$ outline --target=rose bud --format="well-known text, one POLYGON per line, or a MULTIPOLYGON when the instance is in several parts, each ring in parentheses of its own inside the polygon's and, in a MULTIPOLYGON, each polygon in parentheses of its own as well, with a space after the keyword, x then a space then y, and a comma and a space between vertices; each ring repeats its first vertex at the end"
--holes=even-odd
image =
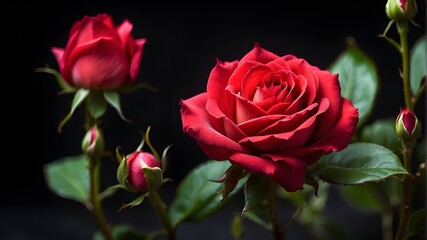
POLYGON ((101 90, 113 90, 118 88, 127 84, 131 84, 135 81, 139 67, 145 38, 136 40, 132 37, 131 32, 133 26, 127 19, 119 26, 115 26, 112 20, 112 17, 107 14, 99 14, 96 16, 87 16, 73 25, 69 33, 69 38, 65 48, 52 47, 51 51, 54 55, 58 63, 62 77, 68 84, 74 87, 81 88, 101 90))
POLYGON ((400 112, 396 120, 395 129, 398 137, 406 144, 415 144, 416 139, 420 138, 421 132, 421 124, 415 114, 411 111, 405 108, 400 111, 400 112))
POLYGON ((388 0, 386 4, 385 11, 386 9, 386 15, 392 20, 399 21, 406 20, 410 20, 414 18, 417 13, 417 6, 415 0, 388 0))
POLYGON ((338 75, 312 65, 305 60, 289 54, 280 56, 263 48, 256 43, 253 49, 239 60, 228 62, 218 61, 208 77, 206 91, 180 102, 183 131, 194 139, 209 158, 217 160, 230 161, 231 164, 240 166, 251 173, 266 175, 287 191, 292 192, 302 189, 308 166, 319 160, 322 155, 341 150, 349 145, 358 123, 358 109, 354 107, 352 102, 342 96, 338 75))
POLYGON ((104 153, 104 140, 101 131, 97 128, 96 124, 86 133, 82 141, 82 151, 88 155, 88 156, 99 157, 104 153))
POLYGON ((160 163, 153 154, 146 152, 139 151, 135 151, 135 152, 129 155, 126 160, 128 172, 127 181, 133 189, 144 192, 148 190, 148 186, 146 177, 144 173, 143 168, 160 168, 160 163))

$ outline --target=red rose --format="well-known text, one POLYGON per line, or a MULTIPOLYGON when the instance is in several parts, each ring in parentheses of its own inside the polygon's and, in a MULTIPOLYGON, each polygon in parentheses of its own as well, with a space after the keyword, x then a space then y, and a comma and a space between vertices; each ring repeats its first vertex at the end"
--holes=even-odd
POLYGON ((184 132, 194 138, 209 158, 220 160, 228 160, 233 164, 239 165, 251 172, 268 175, 286 190, 291 192, 302 189, 307 166, 319 159, 322 155, 341 150, 349 144, 358 122, 358 111, 349 100, 341 97, 338 75, 311 65, 306 61, 291 55, 281 57, 255 44, 254 49, 245 55, 240 61, 226 62, 217 61, 217 65, 212 70, 207 83, 207 91, 186 100, 181 100, 181 114, 184 132))
POLYGON ((129 174, 127 178, 128 181, 133 188, 140 191, 146 191, 148 188, 147 181, 143 169, 145 167, 149 167, 151 168, 156 167, 160 167, 160 163, 155 157, 155 156, 150 153, 146 152, 137 151, 127 156, 127 162, 129 174))
POLYGON ((139 68, 143 47, 146 40, 142 39, 134 40, 131 34, 132 25, 127 19, 117 28, 113 23, 111 16, 104 14, 100 14, 95 17, 86 16, 81 20, 75 23, 72 27, 69 34, 69 39, 65 49, 54 47, 51 49, 57 60, 62 76, 66 82, 72 86, 90 89, 99 89, 108 90, 115 89, 124 85, 134 82, 139 68))

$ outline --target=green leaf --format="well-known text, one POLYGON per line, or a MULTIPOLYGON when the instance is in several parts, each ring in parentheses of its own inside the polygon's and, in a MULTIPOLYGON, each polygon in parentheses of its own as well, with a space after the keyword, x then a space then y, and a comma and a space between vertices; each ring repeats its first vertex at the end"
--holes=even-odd
MULTIPOLYGON (((176 196, 172 202, 169 209, 169 215, 173 225, 177 224, 184 221, 198 221, 211 215, 217 212, 227 201, 221 201, 222 197, 219 193, 223 185, 211 181, 211 180, 220 178, 231 165, 228 161, 221 161, 211 160, 201 164, 192 170, 181 182, 178 187, 176 196)), ((241 187, 242 183, 236 187, 234 192, 226 199, 229 199, 241 187)))
POLYGON ((104 91, 104 97, 107 102, 115 109, 119 115, 124 121, 128 122, 131 121, 126 118, 124 116, 121 109, 120 97, 118 93, 116 92, 108 91, 104 91))
POLYGON ((425 213, 426 209, 424 208, 417 211, 412 214, 411 215, 408 222, 407 227, 405 238, 406 239, 410 239, 410 237, 412 237, 420 235, 424 232, 425 232, 425 213))
POLYGON ((339 152, 334 152, 328 155, 324 156, 317 162, 316 171, 320 179, 330 183, 334 183, 347 185, 362 184, 375 181, 376 182, 386 179, 386 178, 394 175, 409 174, 403 167, 398 156, 383 146, 371 143, 354 143, 339 152))
MULTIPOLYGON (((116 240, 148 240, 149 238, 145 235, 142 233, 137 232, 137 231, 130 226, 129 225, 119 224, 121 225, 117 225, 113 226, 112 231, 113 239, 116 240)), ((93 240, 105 240, 105 239, 101 233, 102 232, 97 231, 93 236, 93 240)))
POLYGON ((71 109, 70 111, 65 118, 61 121, 59 126, 58 128, 58 132, 62 132, 62 128, 69 119, 71 119, 72 116, 77 107, 81 105, 81 104, 89 94, 91 92, 87 89, 79 89, 75 94, 73 99, 71 109))
POLYGON ((330 67, 330 73, 339 73, 339 80, 341 88, 341 93, 343 97, 351 100, 353 104, 359 111, 359 118, 358 129, 365 123, 373 109, 377 94, 379 81, 376 66, 372 60, 353 42, 349 42, 346 49, 338 57, 330 67))
POLYGON ((107 103, 103 96, 101 92, 97 91, 91 91, 87 99, 87 102, 88 108, 92 116, 93 116, 97 119, 104 115, 106 111, 107 107, 107 103))
POLYGON ((415 42, 411 50, 410 59, 410 83, 413 94, 417 94, 422 84, 422 80, 425 79, 426 75, 427 75, 426 68, 426 42, 425 37, 427 36, 422 36, 415 42))
POLYGON ((247 182, 245 186, 245 205, 242 214, 248 211, 262 203, 266 198, 266 197, 273 186, 271 181, 269 177, 264 175, 256 174, 250 174, 250 175, 247 182))
POLYGON ((397 136, 395 129, 395 119, 388 118, 390 119, 379 119, 369 125, 364 127, 362 131, 361 138, 363 142, 375 143, 376 144, 381 145, 393 151, 396 155, 400 155, 401 151, 400 150, 400 143, 397 136))
POLYGON ((78 155, 80 156, 75 156, 63 158, 44 165, 44 173, 45 179, 49 188, 59 196, 65 198, 70 199, 86 204, 89 199, 89 171, 87 166, 88 162, 86 155, 78 155))

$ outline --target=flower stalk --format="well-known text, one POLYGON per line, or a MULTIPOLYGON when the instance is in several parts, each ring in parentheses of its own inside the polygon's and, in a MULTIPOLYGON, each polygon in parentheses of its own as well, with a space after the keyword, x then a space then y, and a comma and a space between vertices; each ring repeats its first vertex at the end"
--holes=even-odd
POLYGON ((402 62, 402 76, 404 96, 406 108, 412 111, 413 111, 413 105, 414 107, 412 94, 410 86, 410 72, 409 67, 410 69, 409 61, 410 61, 409 57, 408 34, 408 21, 399 21, 397 22, 396 22, 399 35, 400 39, 400 51, 402 62))
POLYGON ((167 232, 167 239, 170 240, 174 240, 176 239, 175 230, 171 222, 168 214, 167 211, 165 203, 162 201, 157 191, 155 190, 151 190, 148 195, 150 202, 156 211, 162 222, 167 232))
POLYGON ((275 189, 274 184, 271 184, 269 192, 267 198, 267 212, 271 225, 271 232, 274 237, 275 240, 282 240, 283 238, 284 233, 281 228, 278 213, 277 198, 275 189))
MULTIPOLYGON (((400 212, 398 229, 395 238, 396 240, 400 240, 404 239, 411 209, 411 191, 413 179, 411 162, 413 150, 416 144, 416 136, 412 136, 410 140, 400 139, 402 144, 403 167, 408 171, 409 175, 404 176, 402 201, 400 207, 400 212)), ((402 71, 403 91, 405 103, 406 110, 413 111, 418 98, 413 96, 410 86, 410 68, 409 47, 408 42, 409 20, 403 20, 401 21, 396 21, 396 24, 400 40, 400 50, 402 65, 402 71)))
POLYGON ((100 188, 101 190, 100 181, 101 176, 100 172, 101 166, 99 157, 94 157, 90 159, 90 164, 89 168, 90 174, 90 207, 89 209, 93 215, 103 236, 105 240, 111 240, 113 239, 110 227, 106 219, 103 208, 101 203, 102 199, 100 197, 100 188))
MULTIPOLYGON (((92 154, 86 153, 89 158, 89 169, 90 181, 89 198, 90 204, 88 208, 94 217, 97 224, 105 240, 113 240, 111 228, 107 221, 102 204, 102 199, 100 194, 101 190, 101 157, 104 153, 104 150, 102 146, 102 151, 98 154, 92 154)), ((91 126, 96 123, 96 119, 91 116, 88 106, 86 108, 85 127, 86 131, 90 131, 91 126)))

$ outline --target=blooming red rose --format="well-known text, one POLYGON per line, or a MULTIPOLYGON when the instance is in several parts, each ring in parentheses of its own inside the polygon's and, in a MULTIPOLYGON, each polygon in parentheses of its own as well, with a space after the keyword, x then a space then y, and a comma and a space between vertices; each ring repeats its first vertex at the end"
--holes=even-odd
POLYGON ((127 19, 118 27, 114 25, 111 17, 107 14, 99 14, 94 17, 90 16, 86 16, 81 20, 75 23, 72 27, 69 34, 69 38, 65 49, 53 47, 52 51, 59 65, 61 74, 65 81, 72 86, 82 88, 93 89, 112 90, 135 81, 139 67, 145 38, 136 40, 132 37, 131 32, 133 26, 127 19))
POLYGON ((156 167, 160 167, 160 164, 153 154, 147 152, 137 151, 127 156, 127 163, 129 174, 127 178, 128 181, 133 188, 140 191, 146 191, 148 188, 147 181, 144 173, 142 168, 149 167, 151 168, 156 167))
POLYGON ((254 48, 239 61, 227 62, 218 61, 210 74, 207 84, 207 91, 185 100, 181 100, 181 114, 184 132, 194 138, 210 159, 228 160, 233 164, 239 165, 251 172, 268 175, 288 192, 302 189, 307 166, 316 161, 323 155, 345 148, 350 142, 358 122, 358 111, 349 100, 341 97, 338 75, 311 65, 303 59, 291 55, 279 56, 262 48, 259 44, 255 44, 254 48))

